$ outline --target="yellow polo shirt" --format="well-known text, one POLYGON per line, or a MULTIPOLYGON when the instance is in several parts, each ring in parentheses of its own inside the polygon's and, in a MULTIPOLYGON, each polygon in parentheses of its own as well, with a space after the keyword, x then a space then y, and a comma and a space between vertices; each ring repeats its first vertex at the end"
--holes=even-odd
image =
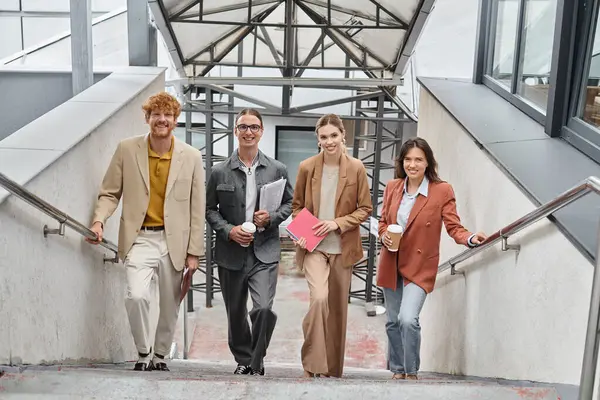
POLYGON ((172 155, 174 139, 173 138, 170 150, 161 156, 151 149, 150 144, 148 144, 149 177, 150 181, 150 199, 145 219, 143 225, 146 226, 164 226, 164 203, 168 178, 172 155))

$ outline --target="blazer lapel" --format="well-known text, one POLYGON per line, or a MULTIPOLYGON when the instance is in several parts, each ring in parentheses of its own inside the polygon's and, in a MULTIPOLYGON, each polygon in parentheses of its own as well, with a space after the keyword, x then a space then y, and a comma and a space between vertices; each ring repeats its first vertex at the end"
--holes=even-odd
POLYGON ((336 191, 335 202, 335 209, 337 209, 337 206, 342 194, 342 192, 346 184, 347 178, 347 164, 348 164, 346 155, 342 154, 340 160, 339 173, 339 177, 336 191))
POLYGON ((178 174, 181 169, 183 162, 183 149, 181 145, 176 138, 174 141, 174 146, 172 155, 171 160, 165 195, 165 199, 167 198, 174 184, 177 179, 178 174))
POLYGON ((409 228, 411 224, 427 202, 432 191, 428 191, 429 194, 427 197, 422 195, 418 195, 416 199, 415 203, 412 209, 406 226, 405 231, 409 228))
POLYGON ((145 185, 147 193, 149 193, 149 177, 148 144, 148 136, 142 138, 138 144, 138 149, 136 152, 136 157, 137 163, 145 185))
POLYGON ((391 224, 398 224, 397 217, 398 211, 403 197, 404 191, 404 182, 403 180, 392 194, 392 198, 390 210, 391 215, 390 218, 391 224))
POLYGON ((315 165, 312 179, 311 188, 313 204, 313 214, 318 218, 320 203, 322 177, 324 158, 323 152, 317 157, 315 165))

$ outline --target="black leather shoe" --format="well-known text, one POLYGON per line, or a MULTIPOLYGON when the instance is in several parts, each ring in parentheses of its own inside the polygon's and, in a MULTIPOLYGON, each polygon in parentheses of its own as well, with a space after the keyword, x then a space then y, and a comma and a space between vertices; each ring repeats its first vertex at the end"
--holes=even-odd
POLYGON ((265 374, 265 372, 264 367, 260 367, 262 368, 255 370, 256 369, 252 369, 251 375, 256 376, 264 376, 265 374))
POLYGON ((150 371, 152 370, 151 363, 147 364, 144 362, 139 362, 135 364, 134 369, 136 371, 150 371))
POLYGON ((161 371, 170 371, 170 370, 165 362, 156 362, 158 363, 154 363, 152 367, 152 370, 161 371))
POLYGON ((251 367, 249 366, 238 364, 237 368, 235 369, 234 374, 239 375, 246 375, 251 373, 252 371, 251 367))

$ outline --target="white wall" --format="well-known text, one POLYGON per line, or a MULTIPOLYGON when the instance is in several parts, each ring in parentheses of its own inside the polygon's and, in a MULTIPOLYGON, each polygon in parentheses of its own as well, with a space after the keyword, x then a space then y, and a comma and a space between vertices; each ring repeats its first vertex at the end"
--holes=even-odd
MULTIPOLYGON (((447 271, 438 278, 435 290, 427 299, 421 316, 422 334, 422 370, 479 376, 573 384, 579 383, 590 297, 593 267, 547 219, 511 238, 511 242, 522 244, 520 253, 500 252, 499 245, 458 266, 466 275, 450 276, 447 271)), ((428 140, 436 155, 441 176, 453 185, 457 198, 458 211, 466 228, 491 233, 521 217, 535 208, 525 196, 473 142, 457 123, 430 94, 423 90, 421 94, 419 130, 418 135, 428 140)), ((441 262, 463 251, 444 232, 441 247, 441 262)))
MULTIPOLYGON (((67 229, 64 237, 53 235, 45 239, 42 233, 43 226, 57 227, 57 223, 32 207, 0 190, 0 316, 0 364, 23 363, 107 361, 118 362, 134 359, 135 351, 124 306, 125 276, 122 265, 103 264, 103 249, 88 244, 74 231, 67 229)), ((99 186, 117 144, 121 139, 147 132, 140 106, 147 97, 164 89, 164 72, 157 68, 128 68, 112 75, 23 128, 0 143, 0 172, 22 184, 29 190, 87 226, 90 221, 99 186)), ((106 225, 106 238, 117 243, 118 211, 106 225)))

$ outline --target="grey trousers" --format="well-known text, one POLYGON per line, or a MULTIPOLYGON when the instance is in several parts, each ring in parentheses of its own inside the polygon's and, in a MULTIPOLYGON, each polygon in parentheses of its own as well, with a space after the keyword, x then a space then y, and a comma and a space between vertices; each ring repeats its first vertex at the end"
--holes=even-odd
POLYGON ((219 266, 218 270, 221 288, 228 319, 228 341, 230 350, 238 364, 249 366, 256 370, 263 368, 263 361, 276 324, 277 316, 272 310, 278 275, 278 263, 268 264, 261 263, 255 256, 251 245, 247 251, 247 255, 242 270, 232 270, 219 266), (248 291, 251 296, 253 307, 249 315, 247 309, 248 291), (248 322, 248 314, 252 324, 251 330, 248 322))

